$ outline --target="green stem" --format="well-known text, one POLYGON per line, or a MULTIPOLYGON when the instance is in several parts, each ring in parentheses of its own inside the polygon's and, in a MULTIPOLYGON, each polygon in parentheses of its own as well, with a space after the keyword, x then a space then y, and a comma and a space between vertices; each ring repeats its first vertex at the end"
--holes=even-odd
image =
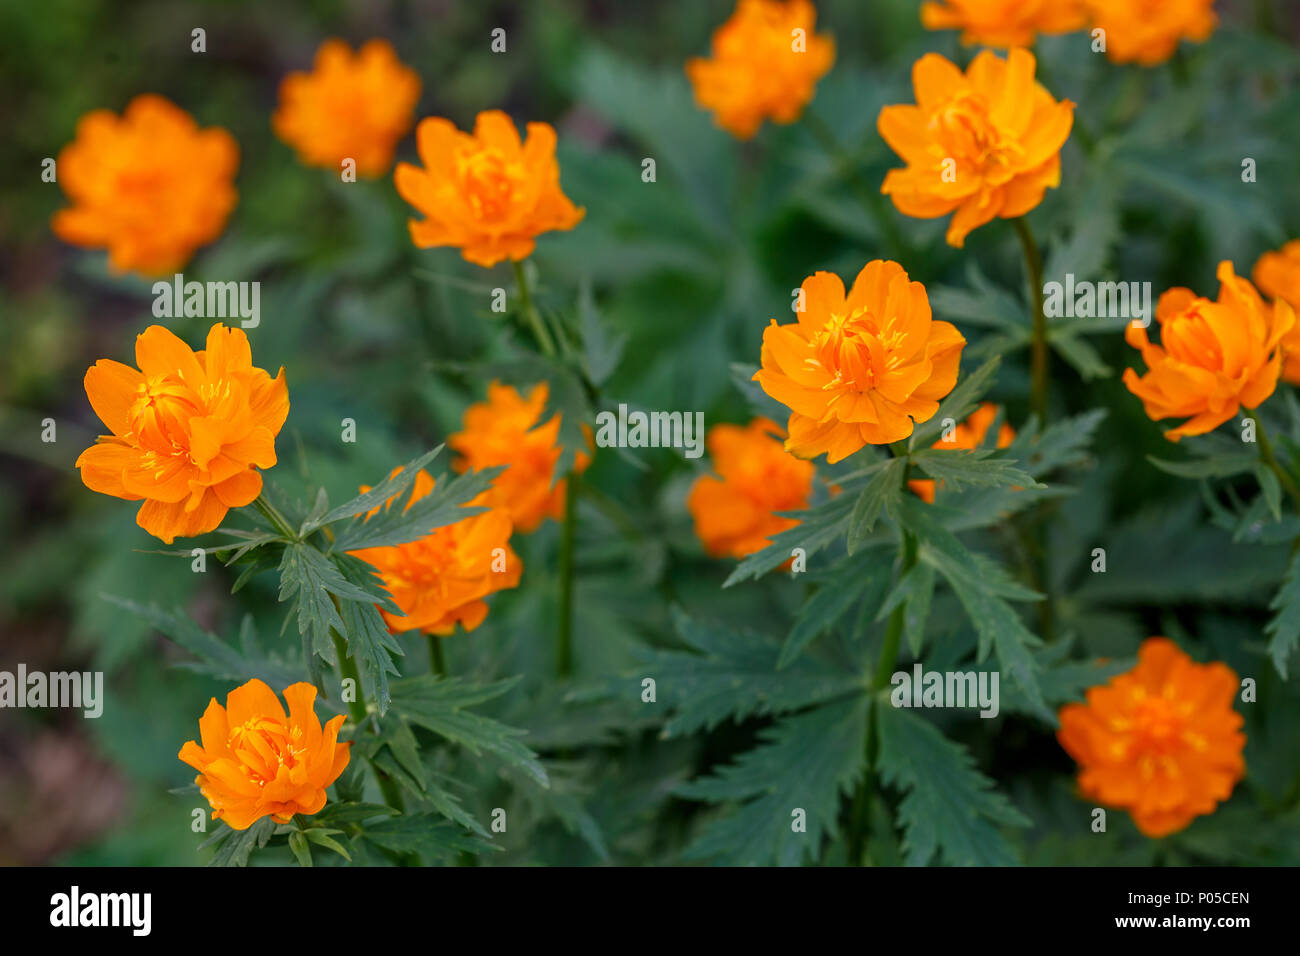
POLYGON ((574 574, 574 543, 577 518, 577 492, 579 477, 575 470, 567 476, 565 494, 565 509, 561 533, 560 550, 559 614, 556 643, 556 672, 558 677, 567 678, 572 672, 573 658, 572 635, 572 618, 574 574))
MULTIPOLYGON (((368 718, 368 709, 362 689, 356 664, 348 652, 346 641, 335 631, 331 631, 332 637, 339 664, 339 674, 344 680, 351 679, 355 688, 355 695, 352 701, 347 702, 348 711, 354 724, 359 728, 368 718)), ((386 803, 400 812, 404 812, 404 801, 397 782, 372 764, 379 787, 386 803)), ((337 609, 339 599, 331 595, 337 609)))
POLYGON ((253 501, 254 507, 267 519, 278 533, 290 540, 298 540, 298 534, 293 530, 288 521, 269 500, 264 493, 260 493, 253 501))
MULTIPOLYGON (((869 717, 864 744, 864 759, 862 776, 855 796, 849 836, 848 866, 860 866, 865 851, 869 826, 869 812, 872 784, 872 772, 876 759, 877 744, 874 723, 869 717)), ((871 697, 869 705, 872 709, 879 704, 875 696, 889 684, 899 655, 905 622, 906 603, 902 603, 891 612, 870 687, 871 697)), ((904 530, 902 534, 902 557, 900 577, 904 576, 917 564, 918 542, 914 535, 904 530)), ((907 494, 908 467, 902 469, 902 489, 907 494)), ((891 451, 900 458, 904 453, 891 445, 891 451)))
POLYGON ((1020 239, 1024 254, 1032 304, 1031 375, 1031 409, 1037 417, 1040 429, 1047 425, 1049 356, 1043 294, 1043 264, 1041 253, 1026 219, 1022 216, 1011 220, 1020 239))
POLYGON ((446 666, 441 644, 441 638, 435 634, 426 634, 429 652, 431 671, 440 678, 445 678, 447 674, 446 666))
POLYGON ((522 311, 543 354, 549 357, 553 357, 557 354, 554 342, 531 297, 522 261, 511 260, 517 287, 520 297, 522 311))
POLYGON ((1256 426, 1256 437, 1261 461, 1274 472, 1282 488, 1288 493, 1296 509, 1300 515, 1300 489, 1293 478, 1282 466, 1276 456, 1272 444, 1267 435, 1262 421, 1256 410, 1246 409, 1245 416, 1254 421, 1256 426))

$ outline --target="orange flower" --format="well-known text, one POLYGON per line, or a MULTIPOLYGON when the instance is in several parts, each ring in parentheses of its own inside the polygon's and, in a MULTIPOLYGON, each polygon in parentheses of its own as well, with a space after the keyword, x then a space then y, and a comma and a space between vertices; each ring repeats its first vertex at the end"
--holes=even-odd
POLYGON ((396 145, 414 124, 413 112, 422 87, 417 73, 403 65, 386 40, 370 40, 355 54, 345 42, 333 38, 323 42, 316 52, 312 72, 291 72, 281 82, 279 107, 271 119, 276 136, 297 150, 300 162, 309 166, 339 168, 344 158, 354 159, 358 176, 377 177, 390 167, 396 145))
POLYGON ((556 132, 548 123, 528 123, 526 143, 521 144, 514 122, 501 110, 479 112, 473 135, 462 133, 446 118, 425 118, 417 127, 417 146, 423 168, 399 162, 394 178, 399 194, 427 218, 408 222, 412 241, 417 247, 458 246, 464 259, 488 268, 506 258, 519 262, 534 252, 536 236, 550 230, 570 230, 584 217, 585 209, 576 206, 561 192, 558 164, 555 157, 556 132))
POLYGON ((1232 707, 1239 688, 1238 676, 1223 663, 1197 664, 1165 637, 1151 637, 1142 644, 1136 668, 1086 692, 1087 704, 1068 704, 1060 710, 1059 743, 1080 765, 1078 784, 1084 797, 1128 810, 1141 833, 1158 838, 1185 828, 1196 816, 1213 812, 1218 802, 1228 799, 1236 782, 1245 775, 1243 719, 1232 707))
POLYGON ((878 260, 868 263, 858 275, 846 299, 840 278, 822 271, 804 280, 801 289, 803 309, 796 324, 778 325, 774 318, 763 336, 760 370, 753 376, 767 394, 792 409, 785 449, 800 457, 812 458, 825 452, 832 464, 870 444, 888 444, 910 436, 914 422, 927 422, 956 382, 964 338, 951 323, 933 320, 924 285, 912 281, 896 262, 878 260))
POLYGON ((713 33, 710 59, 692 58, 686 65, 686 72, 692 84, 697 105, 713 112, 716 124, 742 140, 752 138, 765 118, 784 125, 796 121, 807 103, 811 101, 817 81, 831 68, 835 57, 835 41, 828 35, 814 33, 816 13, 810 0, 740 0, 731 17, 713 33))
POLYGON ((313 815, 326 804, 326 790, 341 774, 349 763, 351 742, 336 742, 344 718, 341 714, 330 719, 323 728, 313 709, 317 688, 303 681, 289 686, 283 693, 289 707, 288 717, 274 692, 262 681, 254 678, 228 694, 225 709, 213 697, 200 721, 202 746, 192 740, 185 743, 177 757, 200 772, 195 781, 213 809, 213 818, 224 820, 232 829, 243 830, 268 814, 279 824, 289 823, 294 814, 313 815))
MULTIPOLYGON (((458 621, 466 632, 476 629, 486 617, 489 609, 483 598, 496 591, 518 586, 523 565, 508 543, 513 529, 508 513, 495 508, 436 529, 422 539, 398 545, 360 549, 349 553, 374 566, 403 614, 399 615, 380 609, 392 632, 419 629, 438 635, 452 635, 458 621)), ((435 480, 422 470, 416 477, 409 505, 433 491, 435 480)))
POLYGON ((1135 61, 1144 66, 1154 66, 1167 60, 1175 53, 1181 39, 1200 42, 1209 38, 1218 22, 1213 9, 1214 0, 1091 0, 1083 0, 1094 27, 1105 31, 1107 57, 1113 62, 1122 63, 1135 61))
POLYGON ((1132 368, 1124 370, 1123 382, 1141 401, 1152 420, 1188 417, 1188 422, 1165 433, 1171 441, 1208 432, 1235 416, 1241 406, 1253 410, 1274 392, 1282 362, 1281 340, 1294 328, 1295 312, 1283 298, 1268 307, 1250 281, 1236 276, 1231 261, 1222 261, 1217 270, 1221 285, 1218 302, 1197 297, 1187 288, 1171 288, 1159 298, 1155 317, 1161 328, 1161 345, 1150 344, 1146 329, 1129 323, 1124 334, 1129 344, 1140 349, 1149 371, 1140 377, 1132 368))
POLYGON ((208 333, 205 351, 196 352, 163 326, 151 326, 135 340, 137 369, 103 358, 87 371, 84 385, 93 409, 112 434, 101 437, 76 460, 82 479, 89 489, 131 501, 143 500, 136 523, 169 545, 177 536, 192 537, 218 528, 228 509, 249 504, 261 493, 262 477, 255 469, 276 465, 275 438, 287 417, 289 402, 283 367, 273 380, 265 370, 252 366, 250 345, 243 330, 217 324, 208 333))
POLYGON ((709 555, 743 557, 768 546, 770 537, 800 523, 795 519, 780 517, 775 512, 804 510, 809 505, 814 467, 811 462, 796 459, 783 449, 784 430, 767 418, 758 417, 744 427, 725 423, 709 429, 706 442, 718 478, 704 475, 696 479, 687 497, 687 506, 694 520, 695 531, 709 555))
MULTIPOLYGON (((997 415, 997 406, 990 402, 985 402, 963 422, 957 425, 949 437, 935 442, 931 447, 938 449, 958 449, 973 450, 983 445, 987 432, 997 415)), ((936 482, 928 478, 908 481, 909 488, 929 504, 935 501, 936 482)), ((998 432, 996 447, 1005 448, 1015 440, 1015 431, 1010 425, 1004 422, 998 432)))
MULTIPOLYGON (((1285 244, 1281 250, 1266 252, 1256 263, 1252 275, 1255 285, 1266 295, 1276 300, 1284 300, 1294 309, 1300 306, 1300 240, 1294 240, 1285 244)), ((1292 384, 1300 385, 1300 322, 1281 338, 1280 345, 1283 354, 1282 379, 1292 384)))
POLYGON ((75 140, 61 151, 57 161, 58 181, 73 205, 54 214, 51 228, 64 241, 83 247, 108 249, 110 268, 117 273, 133 270, 146 277, 166 274, 181 268, 199 247, 219 237, 238 197, 232 181, 240 158, 232 135, 220 128, 199 129, 193 118, 160 95, 137 95, 120 118, 109 110, 97 110, 80 117, 75 140))
POLYGON ((1012 49, 1005 61, 987 50, 978 54, 964 73, 940 54, 928 53, 915 63, 912 76, 917 105, 885 106, 878 119, 878 132, 908 166, 888 172, 881 188, 904 215, 932 219, 956 211, 945 235, 949 244, 960 248, 971 231, 997 217, 1015 219, 1039 205, 1047 188, 1060 185, 1060 151, 1072 129, 1074 104, 1067 100, 1058 101, 1035 79, 1036 59, 1028 50, 1012 49))
POLYGON ((930 0, 922 4, 921 17, 924 27, 931 30, 962 29, 961 43, 1006 48, 1033 45, 1037 34, 1060 34, 1084 28, 1085 20, 1080 0, 930 0))
MULTIPOLYGON (((563 453, 563 447, 557 443, 561 420, 558 413, 542 426, 538 424, 545 409, 549 392, 547 382, 534 385, 526 400, 514 387, 494 382, 489 385, 487 402, 472 404, 463 416, 463 430, 448 436, 447 444, 460 455, 452 462, 456 471, 479 470, 500 465, 508 466, 495 480, 492 487, 472 503, 505 509, 519 532, 532 533, 548 515, 558 520, 564 516, 566 480, 554 481, 556 465, 563 453)), ((590 456, 579 450, 575 456, 575 469, 580 474, 590 464, 590 456)))

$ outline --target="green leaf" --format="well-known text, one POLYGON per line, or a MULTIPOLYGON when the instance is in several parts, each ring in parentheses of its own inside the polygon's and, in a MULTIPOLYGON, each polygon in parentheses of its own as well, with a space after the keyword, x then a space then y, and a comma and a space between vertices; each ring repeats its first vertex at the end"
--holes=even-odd
POLYGON ((445 475, 436 477, 434 489, 424 497, 412 502, 413 486, 405 497, 394 501, 369 518, 358 517, 339 531, 332 550, 345 552, 367 548, 398 545, 422 539, 434 530, 483 512, 485 508, 478 506, 466 506, 468 502, 490 487, 493 480, 505 468, 494 467, 460 475, 448 481, 445 475))
POLYGON ((998 830, 998 826, 1026 826, 1030 824, 976 767, 967 749, 948 739, 926 719, 880 701, 875 708, 879 746, 878 769, 884 783, 905 793, 897 809, 905 834, 903 848, 908 865, 924 866, 937 854, 942 864, 963 866, 1001 866, 1019 863, 1012 847, 998 830))
POLYGON ((384 505, 389 498, 402 493, 413 487, 416 476, 442 452, 444 445, 439 445, 408 463, 366 492, 316 518, 309 518, 303 524, 301 534, 304 536, 321 527, 343 519, 363 515, 377 507, 384 505))
MULTIPOLYGON (((349 654, 357 665, 363 691, 367 699, 376 703, 381 716, 387 712, 391 699, 388 674, 396 675, 400 673, 390 654, 405 655, 403 650, 374 603, 345 600, 340 603, 340 612, 344 626, 342 632, 347 643, 349 654)), ((373 584, 373 575, 369 566, 359 560, 346 555, 334 555, 334 561, 347 581, 364 594, 368 594, 365 588, 373 584)))
POLYGON ((991 648, 996 651, 1000 667, 1024 693, 1036 714, 1052 725, 1056 723, 1055 715, 1046 707, 1038 681, 1037 666, 1030 649, 1041 645, 1041 640, 1026 628, 1015 611, 1004 599, 1034 600, 1042 597, 1011 579, 999 565, 987 558, 968 551, 952 534, 932 520, 925 511, 926 506, 919 501, 904 502, 904 523, 919 536, 919 559, 933 565, 945 578, 966 611, 979 637, 979 660, 985 660, 991 648))
POLYGON ((805 601, 783 646, 777 661, 777 669, 784 669, 799 656, 807 645, 837 623, 855 602, 862 599, 864 594, 871 590, 869 582, 877 578, 887 579, 892 576, 892 558, 882 549, 865 558, 845 558, 832 568, 815 592, 805 601))
POLYGON ((853 555, 862 545, 873 530, 882 510, 893 512, 901 495, 901 482, 907 463, 905 458, 892 458, 875 475, 858 497, 849 520, 846 548, 849 555, 853 555))
POLYGON ((776 669, 783 645, 774 638, 748 631, 734 630, 696 620, 675 606, 671 612, 676 631, 691 650, 650 652, 635 674, 638 680, 646 675, 655 678, 658 701, 673 711, 662 732, 666 739, 713 728, 726 719, 740 721, 750 717, 781 713, 831 699, 861 689, 860 677, 848 670, 835 668, 806 656, 797 658, 780 670, 776 669))
POLYGON ((235 830, 222 822, 218 831, 198 848, 199 850, 212 846, 217 846, 216 853, 208 865, 219 867, 245 867, 253 849, 263 849, 275 831, 275 825, 270 816, 259 819, 244 830, 235 830))
POLYGON ((998 487, 1043 488, 1030 474, 1016 467, 1016 460, 990 457, 996 453, 994 449, 978 448, 973 450, 957 449, 925 449, 911 454, 911 461, 936 480, 943 483, 945 490, 960 491, 963 485, 998 487))
POLYGON ((338 830, 328 830, 318 827, 312 827, 300 832, 310 842, 335 852, 351 863, 351 857, 346 848, 333 839, 331 834, 342 832, 338 830))
POLYGON ((956 423, 963 421, 977 408, 980 400, 992 385, 1000 365, 1000 356, 993 356, 974 372, 963 377, 943 401, 935 415, 925 423, 916 424, 907 448, 914 449, 927 447, 935 437, 942 433, 945 420, 950 419, 956 423))
POLYGON ((183 613, 165 611, 153 604, 145 605, 104 593, 101 598, 142 618, 174 642, 199 658, 199 662, 185 662, 177 666, 215 677, 242 683, 253 677, 259 678, 274 688, 283 688, 302 679, 302 669, 263 656, 251 638, 242 653, 211 633, 201 628, 183 613))
POLYGON ((924 632, 935 584, 934 567, 928 563, 918 562, 903 576, 882 605, 875 619, 882 620, 900 605, 904 605, 904 635, 912 655, 919 658, 923 645, 924 632))
POLYGON ((312 859, 307 839, 301 831, 296 831, 288 835, 288 845, 301 867, 312 867, 312 859))
POLYGON ((399 811, 386 805, 360 802, 330 802, 322 810, 312 817, 313 823, 326 824, 339 824, 360 823, 378 816, 395 816, 399 811))
POLYGON ((797 865, 820 854, 823 839, 837 836, 840 800, 861 774, 867 722, 867 697, 860 695, 784 719, 760 733, 761 745, 742 754, 736 763, 720 767, 714 775, 679 786, 675 791, 678 796, 715 803, 745 800, 749 801, 707 825, 683 856, 689 859, 712 859, 724 865, 797 865), (793 826, 802 810, 807 832, 797 832, 793 826))
POLYGON ((594 385, 601 386, 617 368, 627 341, 626 333, 610 334, 595 304, 590 281, 583 281, 579 288, 578 307, 583 349, 583 364, 588 380, 594 385))
POLYGON ((400 854, 415 853, 434 861, 452 859, 459 853, 468 852, 476 855, 502 849, 483 839, 460 832, 452 824, 438 819, 429 814, 407 814, 369 825, 360 832, 363 838, 387 850, 400 854))
POLYGON ((1269 635, 1268 651, 1282 679, 1287 679, 1289 658, 1300 646, 1300 551, 1292 554, 1280 588, 1268 606, 1275 614, 1265 627, 1265 634, 1269 635))
POLYGON ((429 675, 393 682, 393 708, 407 720, 464 747, 473 754, 488 753, 521 770, 535 782, 544 787, 548 785, 547 775, 533 752, 515 739, 527 733, 463 709, 508 690, 518 679, 493 685, 488 688, 464 686, 459 679, 438 679, 429 675))
POLYGON ((1162 471, 1181 477, 1194 479, 1227 477, 1253 470, 1258 463, 1258 457, 1252 454, 1235 455, 1195 459, 1187 461, 1175 461, 1163 459, 1148 454, 1146 459, 1162 471))
POLYGON ((1281 520, 1281 507, 1282 491, 1279 480, 1274 472, 1261 462, 1255 465, 1254 472, 1269 510, 1275 521, 1281 520))

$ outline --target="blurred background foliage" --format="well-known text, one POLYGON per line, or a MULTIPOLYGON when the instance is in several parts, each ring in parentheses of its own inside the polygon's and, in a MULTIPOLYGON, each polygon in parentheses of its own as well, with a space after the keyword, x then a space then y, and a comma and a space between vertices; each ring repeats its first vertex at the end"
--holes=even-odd
MULTIPOLYGON (((444 438, 517 352, 506 322, 489 310, 491 288, 513 288, 507 265, 485 273, 446 250, 414 251, 390 176, 353 185, 300 165, 268 125, 281 77, 308 64, 321 39, 386 37, 425 83, 417 115, 446 115, 464 129, 486 107, 557 125, 564 190, 588 215, 574 231, 542 237, 535 258, 542 304, 596 334, 605 346, 604 406, 702 410, 710 424, 772 411, 745 381, 769 318, 787 315, 792 289, 817 268, 851 277, 870 258, 897 258, 969 340, 967 371, 989 354, 1007 354, 991 396, 1019 429, 1027 416, 1026 299, 1018 244, 1005 222, 979 229, 961 251, 943 243, 944 221, 906 220, 876 196, 894 157, 874 130, 881 105, 911 101, 910 64, 927 50, 968 61, 954 34, 923 32, 914 1, 820 0, 818 27, 835 35, 839 55, 810 108, 841 144, 835 156, 805 123, 764 129, 752 143, 737 143, 694 106, 682 68, 732 9, 727 2, 337 0, 296 3, 0 0, 0 122, 8 141, 0 156, 0 488, 0 669, 104 669, 109 698, 98 721, 59 711, 0 713, 0 863, 187 864, 206 860, 189 825, 198 794, 171 794, 194 777, 175 757, 208 701, 234 686, 181 667, 189 656, 103 594, 183 609, 205 628, 233 640, 247 613, 271 650, 292 654, 270 575, 229 596, 233 576, 213 560, 200 576, 134 526, 134 507, 85 490, 71 464, 98 431, 80 377, 97 357, 127 358, 134 336, 152 321, 148 283, 107 273, 104 255, 59 244, 48 227, 63 194, 39 178, 41 159, 57 155, 83 113, 156 91, 240 142, 239 203, 223 237, 184 268, 187 279, 260 279, 262 324, 253 334, 257 365, 287 368, 292 407, 271 481, 289 497, 323 484, 338 502, 444 438), (492 28, 507 29, 507 53, 488 51, 492 28), (340 443, 341 419, 356 419, 357 444, 340 443), (207 53, 190 52, 190 30, 207 30, 207 53), (57 420, 57 443, 39 441, 43 418, 57 420), (641 181, 645 157, 656 159, 657 181, 641 181)), ((473 755, 439 752, 436 770, 464 783, 468 809, 480 819, 505 806, 512 822, 490 863, 677 863, 685 859, 784 860, 778 847, 713 854, 699 838, 735 804, 698 802, 683 787, 752 750, 774 721, 762 705, 673 733, 660 709, 641 704, 639 674, 683 647, 672 612, 781 640, 830 563, 721 589, 735 562, 706 559, 683 506, 687 487, 709 465, 664 449, 597 453, 580 506, 575 682, 558 688, 551 679, 557 525, 515 541, 526 566, 521 588, 496 595, 484 627, 446 641, 450 672, 481 681, 523 674, 523 682, 484 711, 528 732, 553 781, 544 791, 473 755)), ((1145 456, 1178 457, 1118 378, 1135 359, 1114 322, 1066 319, 1053 329, 1053 415, 1107 412, 1069 482, 1078 489, 1047 511, 1062 623, 1073 657, 1130 661, 1142 637, 1166 633, 1201 660, 1218 659, 1259 682, 1259 703, 1246 707, 1249 775, 1221 810, 1160 845, 1141 837, 1120 812, 1105 837, 1088 832, 1087 806, 1073 795, 1073 766, 1046 725, 1010 711, 994 722, 947 716, 938 721, 1031 824, 1009 834, 1019 859, 1038 864, 1267 863, 1300 861, 1300 695, 1267 665, 1262 629, 1287 557, 1286 543, 1243 542, 1210 521, 1198 484, 1160 473, 1145 456), (1108 572, 1089 573, 1092 547, 1107 548, 1108 572)), ((1214 266, 1226 257, 1245 275, 1260 253, 1300 234, 1300 58, 1292 3, 1219 3, 1223 23, 1212 39, 1159 68, 1113 67, 1078 34, 1039 40, 1040 80, 1078 105, 1061 184, 1029 218, 1047 247, 1047 278, 1142 281, 1215 293, 1214 266), (1242 158, 1257 160, 1258 182, 1242 184, 1242 158)), ((969 627, 941 594, 929 621, 933 661, 970 655, 969 627)), ((823 662, 879 635, 850 613, 813 652, 823 662)), ((873 862, 900 860, 896 833, 873 820, 873 862)), ((760 695, 765 684, 724 661, 734 694, 760 695)), ((408 634, 404 672, 422 672, 425 642, 408 634)), ((170 327, 195 343, 209 322, 177 318, 170 327)), ((981 533, 983 550, 1005 551, 996 528, 981 533)), ((415 158, 409 135, 398 158, 415 158)))

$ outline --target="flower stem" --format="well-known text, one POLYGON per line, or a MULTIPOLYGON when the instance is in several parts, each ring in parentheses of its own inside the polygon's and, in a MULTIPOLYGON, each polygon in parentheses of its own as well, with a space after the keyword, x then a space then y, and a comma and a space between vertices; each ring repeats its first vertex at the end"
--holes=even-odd
MULTIPOLYGON (((347 702, 348 711, 353 723, 359 728, 367 719, 369 712, 360 681, 356 663, 349 654, 347 645, 343 638, 337 631, 330 630, 339 664, 339 675, 344 680, 350 679, 355 689, 354 700, 347 702)), ((396 781, 372 764, 379 787, 386 803, 400 812, 405 812, 404 802, 401 792, 396 781)), ((331 594, 330 596, 337 610, 339 606, 338 598, 331 594)))
POLYGON ((445 678, 447 674, 446 666, 441 644, 441 638, 435 634, 426 635, 429 650, 431 671, 440 678, 445 678))
POLYGON ((1049 356, 1043 294, 1043 264, 1041 253, 1026 219, 1022 216, 1011 220, 1023 248, 1033 308, 1032 316, 1031 363, 1031 409, 1038 419, 1039 427, 1045 427, 1047 421, 1049 356))
POLYGON ((298 540, 298 535, 289 524, 287 520, 262 492, 251 502, 257 510, 269 521, 274 529, 284 537, 290 540, 298 540))
POLYGON ((1244 415, 1255 422, 1257 443, 1259 447, 1260 459, 1276 476, 1282 488, 1288 493, 1296 509, 1300 515, 1300 488, 1290 474, 1282 466, 1276 456, 1272 444, 1267 435, 1262 421, 1256 410, 1246 409, 1244 415))
POLYGON ((573 657, 572 636, 572 616, 574 575, 573 570, 574 542, 577 517, 577 491, 579 477, 576 471, 568 475, 565 491, 565 509, 561 533, 560 550, 559 614, 556 642, 556 672, 558 677, 567 678, 572 672, 573 657))
MULTIPOLYGON (((872 771, 876 761, 877 739, 873 722, 869 716, 864 745, 864 762, 862 775, 854 800, 850 830, 847 863, 851 866, 860 866, 865 851, 869 826, 869 809, 872 785, 872 771)), ((874 698, 884 688, 888 686, 896 664, 905 624, 906 603, 902 603, 891 612, 870 687, 871 697, 869 705, 872 709, 880 703, 874 698)), ((900 577, 907 574, 917 563, 918 543, 914 535, 904 530, 902 536, 902 558, 900 577)), ((907 469, 905 465, 902 477, 903 492, 907 493, 907 469)), ((895 456, 906 454, 891 446, 895 456)))
POLYGON ((546 357, 553 357, 557 354, 554 342, 531 297, 522 261, 511 260, 521 303, 522 311, 529 324, 540 349, 546 357))

